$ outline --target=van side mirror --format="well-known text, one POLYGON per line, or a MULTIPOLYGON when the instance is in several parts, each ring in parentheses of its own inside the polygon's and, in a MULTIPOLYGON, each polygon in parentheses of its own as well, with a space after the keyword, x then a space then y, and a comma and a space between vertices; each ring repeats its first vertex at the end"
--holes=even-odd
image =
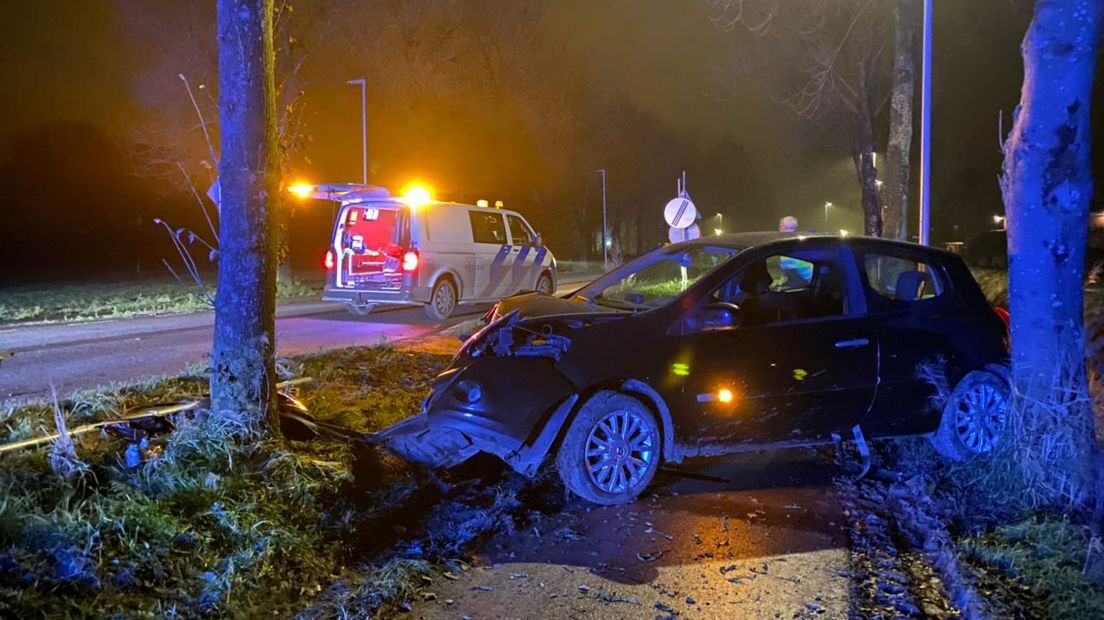
POLYGON ((704 306, 697 311, 693 318, 692 324, 696 331, 718 331, 735 329, 741 322, 740 309, 736 304, 725 302, 713 302, 704 306))

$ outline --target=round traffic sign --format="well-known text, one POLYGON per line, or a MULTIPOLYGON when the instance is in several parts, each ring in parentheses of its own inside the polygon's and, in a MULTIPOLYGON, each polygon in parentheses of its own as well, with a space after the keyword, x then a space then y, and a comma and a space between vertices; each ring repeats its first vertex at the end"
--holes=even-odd
POLYGON ((679 229, 684 229, 692 225, 697 220, 697 211, 692 201, 688 198, 680 197, 676 197, 668 202, 664 208, 664 219, 671 227, 679 229))
POLYGON ((693 224, 686 228, 677 228, 673 227, 669 228, 669 239, 671 243, 676 243, 700 238, 701 235, 699 226, 697 224, 693 224))

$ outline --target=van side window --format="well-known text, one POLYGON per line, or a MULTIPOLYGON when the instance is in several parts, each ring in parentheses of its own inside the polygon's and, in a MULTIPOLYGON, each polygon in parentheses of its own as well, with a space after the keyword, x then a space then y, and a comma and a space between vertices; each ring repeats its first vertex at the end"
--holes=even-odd
POLYGON ((863 266, 869 289, 868 300, 872 311, 890 311, 903 308, 942 296, 946 290, 945 282, 941 271, 930 265, 905 258, 879 254, 866 254, 863 258, 863 266))
POLYGON ((499 213, 493 213, 473 210, 469 212, 473 239, 475 243, 497 244, 502 245, 506 243, 506 233, 503 215, 499 213))
POLYGON ((511 239, 511 245, 518 246, 527 246, 534 245, 532 238, 531 232, 525 222, 516 216, 507 214, 511 239))

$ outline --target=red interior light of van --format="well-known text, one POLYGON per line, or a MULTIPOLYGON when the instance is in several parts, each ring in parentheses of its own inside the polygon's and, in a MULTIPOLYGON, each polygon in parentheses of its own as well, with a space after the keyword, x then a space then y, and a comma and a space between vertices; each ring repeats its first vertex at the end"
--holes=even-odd
POLYGON ((332 270, 335 265, 334 254, 332 249, 326 252, 324 259, 324 265, 327 270, 332 270))
POLYGON ((419 261, 419 253, 415 250, 409 250, 403 255, 402 266, 403 271, 411 272, 417 269, 419 261))
POLYGON ((1000 306, 993 306, 993 310, 995 314, 999 317, 1004 324, 1005 328, 1010 331, 1010 312, 1006 309, 1000 306))

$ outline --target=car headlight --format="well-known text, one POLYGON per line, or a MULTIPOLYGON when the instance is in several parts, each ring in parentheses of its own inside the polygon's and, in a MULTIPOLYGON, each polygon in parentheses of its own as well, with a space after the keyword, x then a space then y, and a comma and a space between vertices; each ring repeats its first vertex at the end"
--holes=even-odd
POLYGON ((481 400, 483 393, 482 385, 475 381, 466 379, 458 382, 453 388, 454 394, 462 401, 469 404, 473 404, 481 400))

